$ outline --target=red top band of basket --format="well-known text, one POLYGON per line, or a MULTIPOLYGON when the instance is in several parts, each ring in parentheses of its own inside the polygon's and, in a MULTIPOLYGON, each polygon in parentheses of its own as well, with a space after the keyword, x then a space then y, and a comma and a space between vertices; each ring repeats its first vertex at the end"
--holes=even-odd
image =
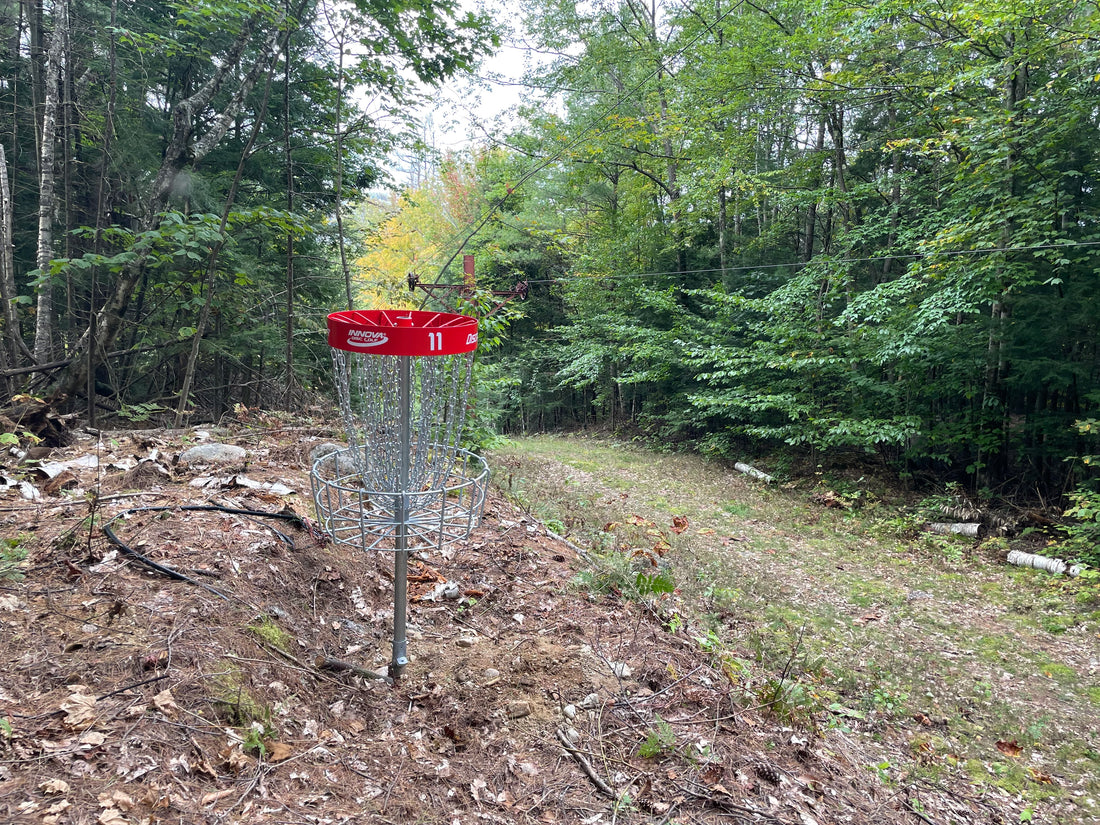
POLYGON ((459 314, 404 310, 365 310, 336 312, 328 316, 328 342, 331 347, 345 351, 379 355, 418 356, 451 355, 476 350, 478 339, 478 322, 476 318, 459 314))

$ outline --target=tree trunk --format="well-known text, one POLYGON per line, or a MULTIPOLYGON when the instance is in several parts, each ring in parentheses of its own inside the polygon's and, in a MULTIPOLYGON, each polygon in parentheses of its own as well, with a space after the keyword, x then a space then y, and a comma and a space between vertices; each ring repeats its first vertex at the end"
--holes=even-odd
POLYGON ((54 14, 54 30, 47 58, 44 85, 44 104, 39 151, 39 195, 37 265, 40 274, 37 289, 37 306, 34 351, 35 360, 43 364, 54 359, 54 329, 53 284, 49 274, 49 265, 53 255, 53 224, 56 201, 55 152, 63 46, 67 27, 67 0, 56 0, 54 14))
MULTIPOLYGON (((287 298, 285 332, 286 364, 287 377, 285 405, 288 410, 293 409, 296 385, 293 353, 295 280, 294 257, 294 234, 288 231, 285 236, 286 248, 286 290, 287 298)), ((290 49, 288 40, 284 47, 284 86, 283 90, 284 120, 284 151, 286 166, 287 194, 287 212, 294 213, 294 171, 290 124, 290 49)))
POLYGON ((0 144, 0 300, 3 304, 3 337, 0 343, 3 370, 15 368, 19 365, 20 350, 16 341, 21 341, 18 319, 14 302, 16 291, 14 276, 14 250, 12 236, 12 214, 13 208, 8 179, 6 155, 2 144, 0 144))
MULTIPOLYGON (((180 172, 187 166, 201 160, 221 141, 257 80, 269 70, 283 38, 289 37, 293 27, 279 24, 267 24, 267 33, 257 48, 254 62, 220 112, 204 122, 208 124, 202 135, 195 135, 195 118, 204 112, 216 95, 224 91, 230 74, 240 62, 263 18, 257 15, 246 23, 234 44, 209 80, 190 96, 176 103, 172 111, 173 130, 160 167, 144 206, 140 229, 146 231, 155 227, 180 172)), ((94 330, 95 352, 99 353, 111 347, 121 328, 124 315, 136 286, 141 282, 151 247, 135 247, 136 256, 117 276, 103 305, 96 316, 94 330)), ((84 387, 87 375, 88 359, 83 357, 57 376, 46 391, 51 398, 70 396, 84 387)), ((86 334, 78 344, 79 352, 86 354, 91 338, 86 334)), ((298 0, 295 19, 311 0, 298 0)))
POLYGON ((190 392, 194 379, 202 338, 204 337, 216 289, 216 278, 220 253, 224 245, 224 238, 230 213, 234 204, 246 163, 252 152, 256 138, 264 122, 262 113, 266 111, 270 95, 272 74, 269 70, 264 93, 263 102, 255 115, 253 129, 241 154, 236 173, 227 196, 220 222, 219 232, 222 237, 212 248, 208 260, 206 279, 206 297, 197 322, 191 349, 184 374, 174 422, 174 428, 180 428, 187 410, 190 392))
MULTIPOLYGON (((102 238, 107 222, 106 191, 110 165, 115 109, 117 98, 117 40, 116 29, 118 0, 111 0, 111 34, 109 44, 109 68, 110 72, 108 98, 104 124, 103 145, 96 191, 95 214, 96 230, 93 247, 97 254, 102 252, 102 238)), ((88 297, 87 360, 86 390, 88 426, 94 427, 96 419, 95 362, 95 315, 93 311, 97 298, 97 267, 91 269, 88 297)))
MULTIPOLYGON (((820 198, 815 195, 814 199, 809 205, 806 218, 806 225, 801 253, 801 260, 808 263, 814 255, 816 238, 817 212, 820 198)), ((825 124, 823 117, 818 124, 818 129, 814 153, 816 157, 820 157, 824 148, 825 124)), ((820 187, 822 175, 820 168, 817 173, 817 188, 820 187)))

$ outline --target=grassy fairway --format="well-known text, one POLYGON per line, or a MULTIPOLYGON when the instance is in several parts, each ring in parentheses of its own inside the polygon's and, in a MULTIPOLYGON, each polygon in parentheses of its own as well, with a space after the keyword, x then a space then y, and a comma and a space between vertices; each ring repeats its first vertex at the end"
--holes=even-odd
POLYGON ((1034 803, 1037 821, 1100 821, 1100 615, 1096 588, 1003 564, 1003 546, 920 533, 911 516, 852 485, 820 484, 813 490, 783 489, 753 481, 723 464, 688 455, 658 453, 610 440, 544 436, 511 441, 492 455, 497 485, 551 528, 591 551, 597 564, 610 568, 645 569, 649 543, 668 542, 660 563, 678 589, 677 598, 664 600, 671 631, 684 633, 730 665, 725 669, 748 703, 769 705, 783 722, 844 731, 878 747, 882 756, 868 766, 886 782, 963 780, 1034 803))

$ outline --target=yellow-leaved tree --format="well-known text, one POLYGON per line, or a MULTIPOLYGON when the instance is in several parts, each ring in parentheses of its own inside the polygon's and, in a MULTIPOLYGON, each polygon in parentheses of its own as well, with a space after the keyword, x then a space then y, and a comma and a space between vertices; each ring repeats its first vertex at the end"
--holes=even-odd
POLYGON ((482 169, 493 152, 484 150, 472 156, 448 156, 442 163, 438 172, 418 187, 394 196, 387 202, 368 201, 360 207, 357 219, 365 234, 364 253, 354 261, 358 283, 357 306, 368 309, 416 307, 423 300, 424 294, 409 292, 409 273, 426 283, 459 278, 461 262, 457 255, 485 214, 492 192, 487 192, 482 169))

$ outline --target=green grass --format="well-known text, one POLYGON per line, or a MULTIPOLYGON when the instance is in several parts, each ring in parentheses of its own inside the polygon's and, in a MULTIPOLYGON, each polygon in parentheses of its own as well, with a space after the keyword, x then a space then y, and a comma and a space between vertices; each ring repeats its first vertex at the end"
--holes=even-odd
POLYGON ((24 577, 24 565, 28 554, 25 537, 21 536, 0 539, 0 581, 21 581, 24 577))
POLYGON ((598 547, 603 526, 637 513, 667 531, 674 515, 688 517, 690 525, 665 557, 682 595, 684 619, 720 649, 712 652, 740 675, 747 703, 770 696, 778 716, 814 726, 855 725, 863 732, 888 739, 916 713, 942 721, 944 742, 903 768, 924 776, 970 774, 977 784, 1004 788, 1032 800, 1082 789, 1099 792, 1095 761, 1080 755, 1095 751, 1086 734, 1100 704, 1100 686, 1095 675, 1084 675, 1058 652, 1082 647, 1100 631, 1095 598, 1088 582, 1074 583, 996 563, 971 542, 920 533, 908 510, 888 502, 884 488, 871 497, 843 491, 856 509, 826 508, 810 499, 820 482, 801 492, 758 485, 714 461, 690 455, 658 454, 609 440, 544 437, 511 441, 489 457, 501 489, 539 518, 557 520, 582 547, 598 547), (1028 765, 1065 781, 1053 788, 1026 777, 992 747, 998 737, 1035 740, 1028 765), (832 702, 865 713, 863 720, 845 719, 827 709, 832 702), (1058 702, 1059 724, 1044 725, 1052 702, 1058 702), (776 675, 793 665, 791 681, 776 682, 776 675))

